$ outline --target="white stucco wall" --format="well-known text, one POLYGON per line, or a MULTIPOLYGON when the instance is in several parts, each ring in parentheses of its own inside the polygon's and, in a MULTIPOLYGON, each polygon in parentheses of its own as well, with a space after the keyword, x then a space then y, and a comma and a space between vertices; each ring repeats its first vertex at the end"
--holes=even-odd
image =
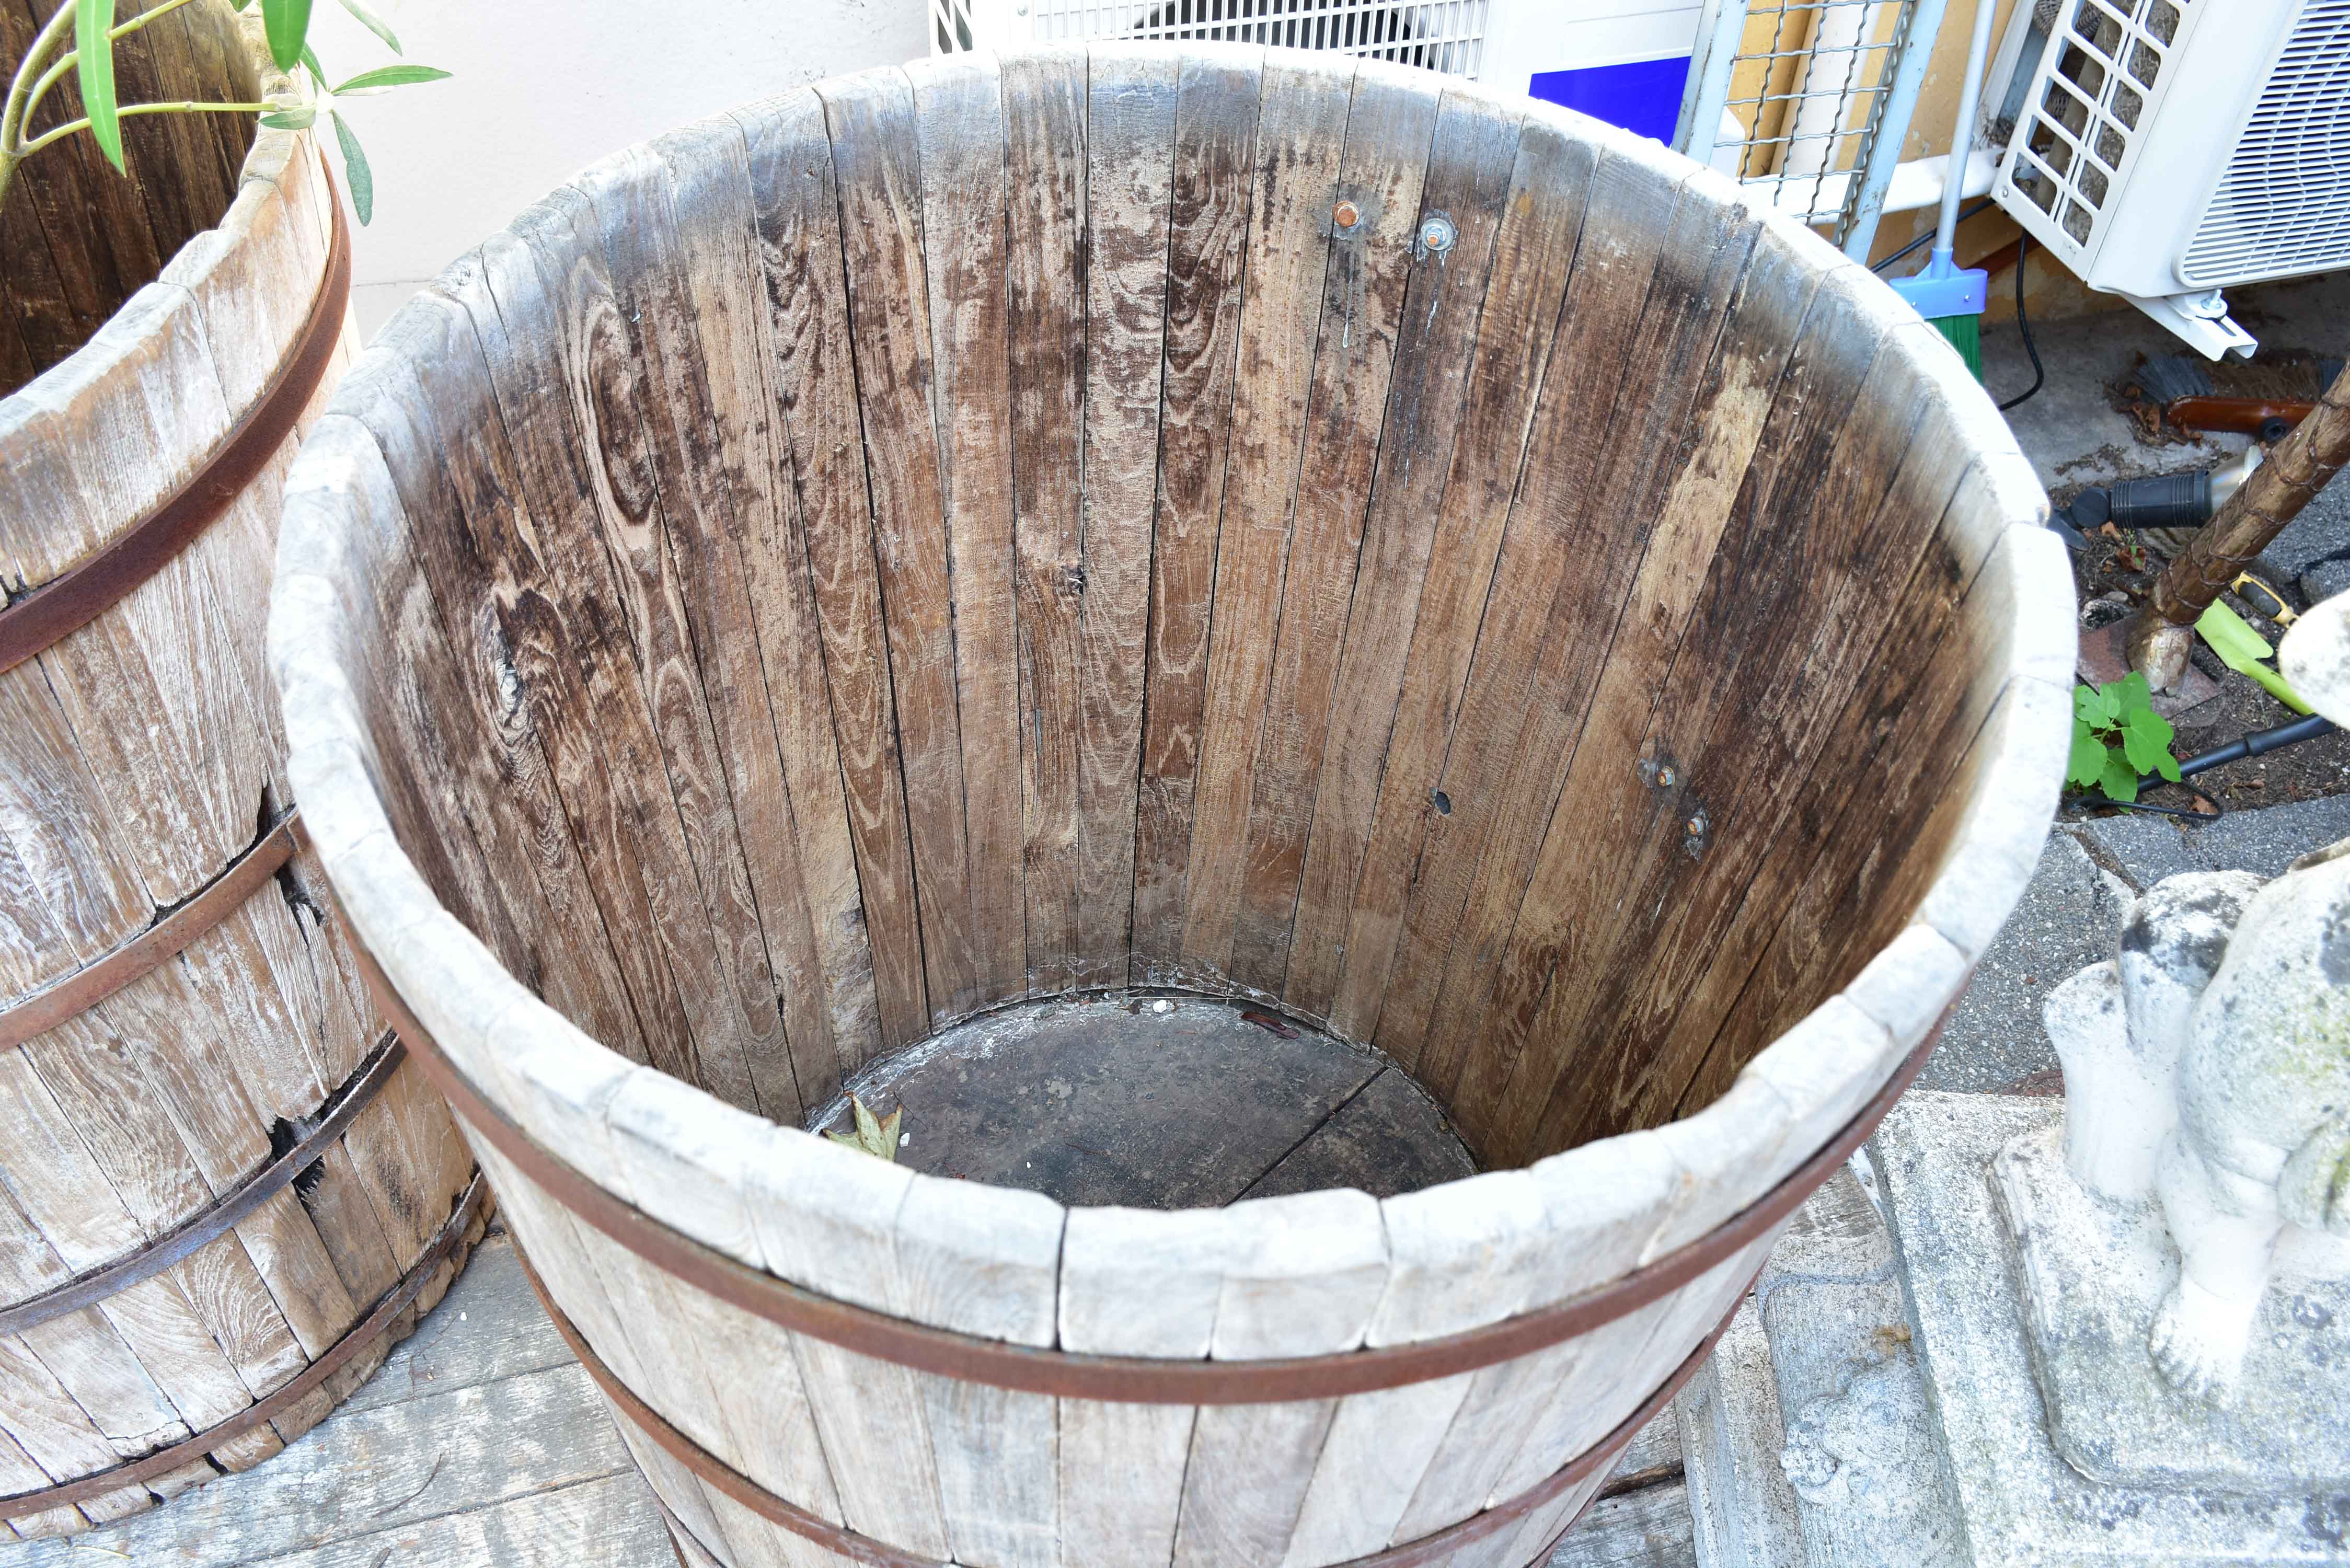
MULTIPOLYGON (((836 73, 902 61, 926 51, 920 0, 702 0, 690 6, 654 6, 640 0, 369 0, 400 36, 410 60, 454 71, 455 78, 354 100, 346 111, 377 176, 373 224, 355 234, 355 305, 362 331, 370 335, 416 287, 525 206, 597 158, 686 121, 836 73)), ((312 41, 332 80, 392 58, 332 0, 317 0, 312 41)))

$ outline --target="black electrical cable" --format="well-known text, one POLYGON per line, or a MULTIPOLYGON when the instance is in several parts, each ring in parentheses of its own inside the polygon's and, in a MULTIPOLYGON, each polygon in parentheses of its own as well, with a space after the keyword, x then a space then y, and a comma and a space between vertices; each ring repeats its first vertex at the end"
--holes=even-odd
POLYGON ((2029 235, 2019 234, 2017 257, 2014 264, 2016 279, 2015 296, 2016 319, 2022 341, 2034 369, 2034 379, 2029 388, 2014 398, 1999 403, 1997 408, 2002 412, 2016 407, 2034 396, 2044 384, 2044 369, 2030 329, 2024 298, 2024 274, 2029 247, 2029 235))
POLYGON ((2323 715, 2312 714, 2278 726, 2247 734, 2242 739, 2179 763, 2182 779, 2212 767, 2265 754, 2277 749, 2332 732, 2335 726, 2323 715))
MULTIPOLYGON (((1935 239, 1939 232, 1938 227, 1919 236, 1896 252, 1871 265, 1871 270, 1880 272, 1935 239)), ((1960 214, 1954 224, 1962 223, 1993 206, 1994 202, 1987 198, 1960 214)))

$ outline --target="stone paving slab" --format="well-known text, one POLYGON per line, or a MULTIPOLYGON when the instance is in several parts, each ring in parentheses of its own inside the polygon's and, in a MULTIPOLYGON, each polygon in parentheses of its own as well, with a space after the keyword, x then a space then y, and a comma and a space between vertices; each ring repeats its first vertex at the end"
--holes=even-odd
POLYGON ((2088 964, 2113 956, 2123 913, 2130 898, 2166 877, 2190 871, 2244 869, 2272 877, 2301 856, 2350 836, 2350 795, 2224 815, 2203 824, 2140 813, 2056 826, 2034 878, 1956 1008, 1939 1047, 1919 1082, 1927 1089, 1994 1093, 2031 1075, 2058 1066, 2039 1014, 2048 989, 2088 964))
POLYGON ((2009 1251, 1986 1167, 2019 1134, 2047 1128, 2062 1114, 2059 1102, 1911 1094, 1887 1117, 1869 1147, 1887 1208, 1918 1361, 1974 1568, 2198 1568, 2208 1563, 2281 1565, 2343 1563, 2348 1499, 2257 1498, 2106 1485, 2088 1480, 2065 1463, 2048 1442, 2041 1391, 2030 1366, 2016 1276, 2012 1268, 1986 1263, 2009 1251))

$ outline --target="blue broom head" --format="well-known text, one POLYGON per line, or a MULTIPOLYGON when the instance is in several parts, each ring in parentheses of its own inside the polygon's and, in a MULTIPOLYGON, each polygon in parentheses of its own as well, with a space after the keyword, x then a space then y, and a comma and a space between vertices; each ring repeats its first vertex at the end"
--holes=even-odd
POLYGON ((1986 303, 1988 274, 1981 269, 1960 269, 1955 265, 1950 250, 1936 248, 1925 268, 1909 276, 1889 280, 1891 286, 1950 343, 1980 382, 1982 375, 1980 317, 1986 303))
POLYGON ((1981 269, 1956 267, 1950 250, 1937 247, 1924 268, 1913 275, 1887 280, 1891 287, 1928 321, 1960 316, 1977 317, 1983 313, 1987 299, 1988 273, 1981 269))

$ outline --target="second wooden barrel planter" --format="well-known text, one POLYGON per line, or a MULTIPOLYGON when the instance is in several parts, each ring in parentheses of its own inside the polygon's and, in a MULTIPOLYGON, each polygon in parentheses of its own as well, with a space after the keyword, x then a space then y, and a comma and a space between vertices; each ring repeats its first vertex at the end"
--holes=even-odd
MULTIPOLYGON (((130 119, 130 180, 72 140, 26 163, 0 231, 0 1542, 78 1532, 277 1454, 358 1386, 441 1295, 482 1230, 482 1189, 443 1104, 372 1008, 351 955, 327 918, 327 883, 299 836, 262 646, 281 493, 295 448, 359 345, 348 306, 349 234, 312 134, 215 115, 130 119)), ((125 94, 242 102, 291 87, 270 63, 260 16, 209 0, 174 10, 123 47, 125 94)))
POLYGON ((448 270, 354 368, 296 465, 270 629, 300 799, 382 1004, 450 1096, 561 1327, 600 1382, 690 1563, 1515 1567, 1538 1561, 1707 1345, 1789 1214, 1897 1095, 2034 865, 2066 759, 2073 637, 2067 567, 2030 470, 1959 359, 1867 273, 1651 142, 1421 72, 1274 50, 1106 47, 940 62, 831 81, 674 133, 591 170, 448 270), (1382 1198, 1336 1188, 1195 1209, 1100 1208, 875 1158, 799 1130, 839 1094, 972 1018, 1099 992, 1108 1028, 1159 1028, 1157 1005, 1237 1008, 1374 1051, 1438 1101, 1484 1172, 1382 1198))

